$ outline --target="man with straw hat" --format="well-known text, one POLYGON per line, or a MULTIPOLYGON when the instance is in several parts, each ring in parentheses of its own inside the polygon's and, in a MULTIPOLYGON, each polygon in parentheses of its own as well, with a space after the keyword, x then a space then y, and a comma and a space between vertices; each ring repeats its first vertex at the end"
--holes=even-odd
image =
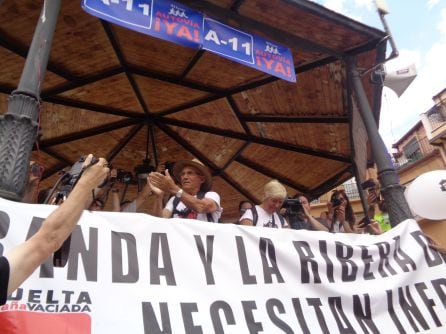
POLYGON ((179 186, 170 175, 170 171, 166 169, 165 174, 154 172, 150 173, 149 178, 149 183, 156 197, 154 208, 154 214, 160 217, 167 218, 185 218, 211 222, 218 222, 221 215, 222 209, 220 205, 220 197, 218 193, 211 191, 212 183, 212 175, 208 168, 196 159, 192 160, 182 160, 175 162, 172 171, 174 178, 179 181, 179 186), (163 200, 164 194, 172 195, 163 209, 163 200))

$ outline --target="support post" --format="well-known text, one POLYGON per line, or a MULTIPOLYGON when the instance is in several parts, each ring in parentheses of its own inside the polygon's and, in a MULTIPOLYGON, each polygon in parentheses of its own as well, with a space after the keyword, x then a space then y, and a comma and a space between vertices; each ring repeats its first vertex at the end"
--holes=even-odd
POLYGON ((346 60, 348 75, 351 77, 354 95, 356 96, 356 101, 367 132, 373 155, 377 168, 379 181, 381 185, 381 191, 388 208, 390 222, 392 227, 409 218, 413 218, 411 212, 404 196, 404 189, 399 183, 399 178, 380 134, 376 123, 363 86, 361 80, 360 74, 356 66, 354 56, 349 56, 346 60))
POLYGON ((61 4, 61 0, 44 0, 41 11, 18 87, 13 91, 8 99, 8 109, 6 114, 0 117, 0 197, 20 202, 24 194, 28 178, 28 174, 30 155, 38 133, 38 120, 40 109, 40 93, 45 74, 54 33, 61 4))

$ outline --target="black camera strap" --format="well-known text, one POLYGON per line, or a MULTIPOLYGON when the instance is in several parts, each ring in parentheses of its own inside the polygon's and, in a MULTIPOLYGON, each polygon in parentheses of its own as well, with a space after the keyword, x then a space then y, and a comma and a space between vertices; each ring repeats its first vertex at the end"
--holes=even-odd
MULTIPOLYGON (((174 197, 173 203, 173 207, 172 216, 175 214, 179 215, 180 217, 184 217, 188 215, 191 211, 189 208, 179 211, 177 208, 177 207, 181 200, 179 197, 174 197)), ((201 191, 200 190, 197 194, 197 199, 203 199, 205 195, 205 192, 201 191)), ((211 213, 206 213, 207 221, 210 222, 214 222, 213 217, 211 213)))
MULTIPOLYGON (((247 210, 251 210, 253 218, 253 226, 256 226, 258 221, 258 214, 257 210, 255 206, 247 210)), ((285 225, 285 218, 281 215, 277 213, 277 215, 278 216, 281 223, 281 226, 284 227, 285 225)), ((276 214, 276 213, 273 213, 272 218, 272 224, 275 228, 275 223, 274 214, 276 214)))

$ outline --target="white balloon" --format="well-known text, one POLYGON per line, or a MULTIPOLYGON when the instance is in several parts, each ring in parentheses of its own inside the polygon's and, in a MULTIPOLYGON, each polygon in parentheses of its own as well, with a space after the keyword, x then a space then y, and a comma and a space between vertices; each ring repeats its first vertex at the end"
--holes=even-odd
POLYGON ((434 220, 441 220, 446 219, 446 170, 435 170, 420 175, 410 184, 405 194, 410 209, 417 215, 423 218, 434 220))

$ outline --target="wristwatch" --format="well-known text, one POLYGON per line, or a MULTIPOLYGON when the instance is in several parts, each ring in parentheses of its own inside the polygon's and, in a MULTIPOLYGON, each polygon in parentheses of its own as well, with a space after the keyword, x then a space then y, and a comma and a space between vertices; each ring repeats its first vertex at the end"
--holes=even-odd
POLYGON ((175 194, 175 197, 180 198, 181 198, 183 193, 183 189, 180 188, 175 194))

